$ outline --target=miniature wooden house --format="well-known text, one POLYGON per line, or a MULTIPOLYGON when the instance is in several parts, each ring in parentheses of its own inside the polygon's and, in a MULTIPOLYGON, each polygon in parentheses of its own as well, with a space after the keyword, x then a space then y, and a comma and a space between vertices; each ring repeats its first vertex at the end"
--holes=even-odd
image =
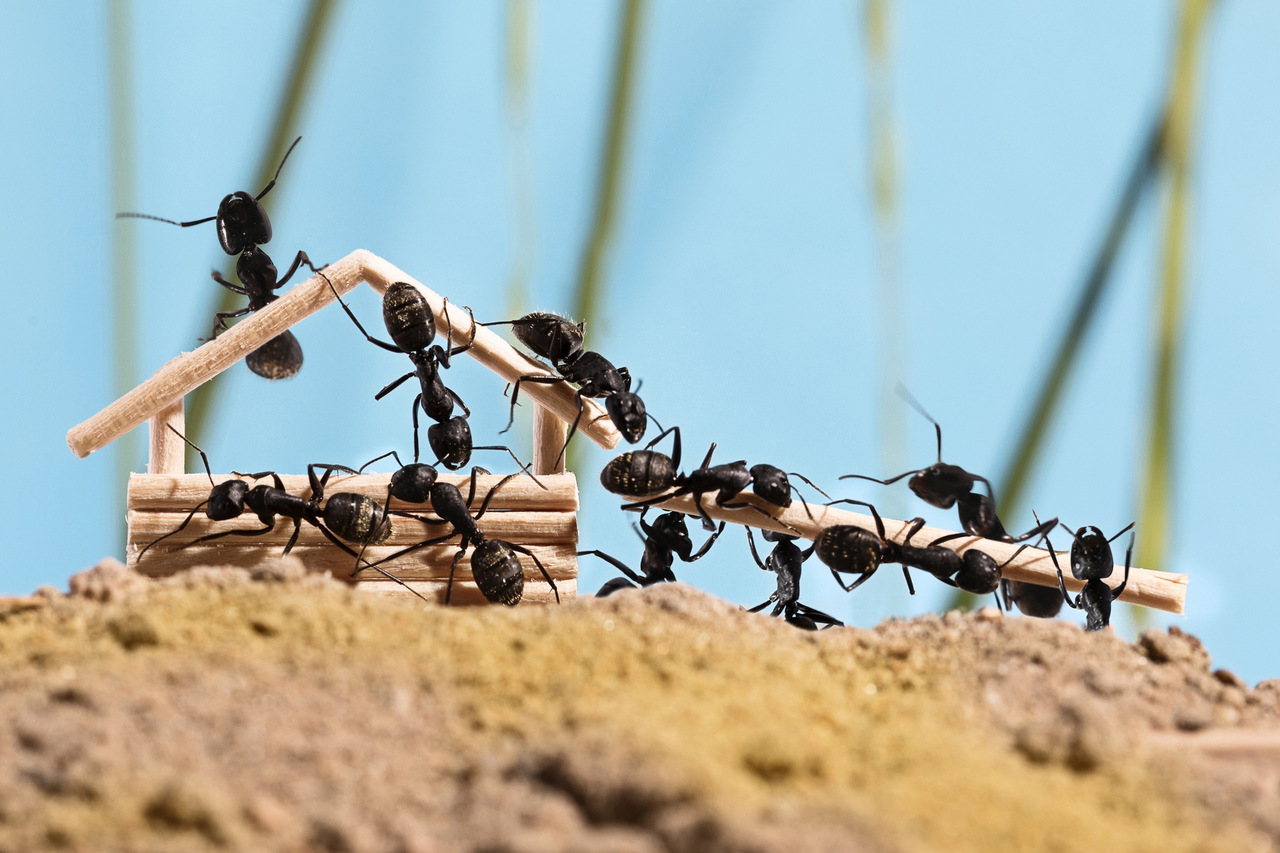
MULTIPOLYGON (((178 528, 196 505, 209 497, 210 484, 205 472, 185 472, 186 445, 168 427, 184 433, 184 396, 309 315, 334 302, 334 291, 344 295, 364 281, 380 294, 393 282, 406 281, 421 290, 442 329, 447 311, 455 336, 471 337, 472 322, 468 315, 384 260, 362 249, 324 268, 327 279, 315 275, 215 339, 170 361, 142 384, 67 433, 68 445, 82 458, 147 420, 150 430, 148 473, 131 475, 128 487, 128 562, 142 572, 160 577, 197 565, 252 565, 280 554, 294 529, 290 519, 278 519, 275 528, 265 535, 232 535, 191 547, 181 548, 202 536, 231 529, 258 530, 262 525, 251 511, 233 520, 213 522, 199 511, 179 534, 170 536, 138 558, 145 545, 178 528)), ((522 475, 498 490, 479 524, 486 535, 526 547, 536 555, 556 583, 562 600, 577 593, 577 480, 557 462, 568 424, 577 414, 573 389, 565 383, 527 383, 520 389, 535 402, 533 471, 545 489, 522 475)), ((426 547, 383 567, 421 594, 442 601, 456 543, 426 547)), ((546 366, 517 351, 495 333, 477 323, 474 345, 467 353, 510 383, 526 375, 552 375, 546 366)), ((294 553, 311 569, 351 578, 356 561, 326 540, 319 529, 304 523, 294 553)), ((411 519, 393 518, 391 539, 364 552, 372 562, 443 531, 411 519)), ((354 492, 385 502, 389 474, 344 475, 339 472, 330 477, 325 493, 354 492)), ((615 447, 620 436, 600 406, 588 399, 578 430, 605 449, 615 447)), ((471 578, 469 555, 459 563, 451 600, 461 603, 484 603, 471 578)), ((550 587, 529 558, 522 556, 526 579, 524 600, 554 601, 550 587)), ((404 586, 366 569, 356 578, 361 588, 387 595, 408 596, 404 586)), ((310 485, 305 475, 281 475, 288 493, 308 497, 310 485)), ((440 480, 457 483, 465 495, 469 476, 441 471, 440 480)), ((404 506, 393 500, 390 509, 405 509, 434 519, 427 506, 404 506)), ((477 494, 485 494, 501 477, 480 476, 477 494)), ((215 483, 232 478, 214 474, 215 483)))

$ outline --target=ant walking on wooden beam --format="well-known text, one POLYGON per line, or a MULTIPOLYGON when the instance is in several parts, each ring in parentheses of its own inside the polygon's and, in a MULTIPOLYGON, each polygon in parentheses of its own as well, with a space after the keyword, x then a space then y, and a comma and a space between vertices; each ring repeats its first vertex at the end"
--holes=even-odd
MULTIPOLYGON (((236 273, 241 285, 227 281, 217 269, 212 272, 212 279, 229 290, 248 297, 248 305, 239 310, 217 313, 211 336, 215 337, 227 328, 226 320, 257 311, 278 298, 274 291, 286 284, 302 263, 315 272, 319 272, 304 251, 299 250, 282 278, 272 260, 260 246, 270 241, 272 234, 271 224, 261 201, 274 186, 291 152, 301 139, 300 135, 287 150, 274 176, 256 197, 239 190, 223 198, 214 216, 182 222, 142 213, 128 212, 117 214, 117 218, 142 218, 171 224, 185 228, 215 220, 219 242, 226 255, 237 256, 236 273)), ((295 336, 286 330, 247 356, 245 360, 250 370, 267 379, 290 378, 299 371, 303 362, 302 349, 295 336)))

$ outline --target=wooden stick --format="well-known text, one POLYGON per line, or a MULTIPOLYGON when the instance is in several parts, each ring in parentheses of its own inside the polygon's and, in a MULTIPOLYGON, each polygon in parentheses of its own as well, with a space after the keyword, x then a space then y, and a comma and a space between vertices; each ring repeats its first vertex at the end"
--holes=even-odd
POLYGON ((533 472, 540 477, 546 475, 559 474, 565 472, 565 461, 563 451, 567 434, 567 427, 565 422, 554 416, 539 405, 534 411, 533 422, 533 472))
MULTIPOLYGON (((70 449, 82 459, 160 412, 287 329, 334 301, 334 295, 326 279, 316 274, 212 340, 169 361, 144 382, 66 434, 70 449)), ((364 280, 380 294, 394 281, 405 281, 422 290, 438 320, 441 331, 445 328, 442 299, 393 265, 365 250, 358 250, 325 268, 324 273, 339 295, 348 293, 364 280)), ((523 375, 552 375, 546 367, 521 354, 499 336, 483 326, 476 328, 475 345, 467 353, 511 383, 523 375)), ((568 383, 538 384, 527 384, 528 396, 566 421, 577 416, 573 389, 568 383)), ((620 436, 600 406, 592 400, 583 400, 585 409, 579 431, 607 450, 617 446, 620 436)), ((447 312, 453 325, 455 341, 469 339, 472 324, 467 313, 451 303, 447 312)))
MULTIPOLYGON (((203 473, 175 475, 131 475, 128 486, 127 506, 131 510, 159 511, 164 510, 187 512, 210 495, 209 478, 203 473)), ((518 509, 528 511, 576 511, 579 507, 576 478, 570 474, 538 476, 545 489, 526 476, 519 476, 510 481, 495 493, 490 503, 490 510, 518 509)), ((335 472, 326 487, 326 493, 351 492, 373 498, 381 504, 386 498, 390 476, 386 474, 345 475, 335 472)), ((281 479, 288 493, 305 497, 310 496, 309 479, 304 475, 282 475, 281 479)), ((482 475, 477 477, 476 508, 504 475, 482 475)), ((469 486, 469 476, 441 472, 437 481, 452 483, 460 488, 465 499, 469 486)), ((403 503, 393 498, 390 508, 430 514, 429 506, 403 503)), ((230 474, 217 474, 212 477, 216 484, 233 478, 230 474)), ((272 484, 271 478, 251 483, 272 484)))
MULTIPOLYGON (((748 491, 734 501, 742 500, 752 503, 793 528, 770 521, 750 508, 724 509, 716 506, 712 494, 705 497, 701 504, 711 518, 814 539, 824 528, 839 524, 855 525, 875 532, 875 523, 871 516, 816 504, 809 505, 812 520, 799 500, 783 511, 760 500, 748 491)), ((1178 614, 1184 613, 1188 575, 1131 568, 1128 585, 1119 600, 1178 614)), ((1003 576, 1009 579, 1047 586, 1058 586, 1058 576, 1047 551, 1030 547, 1003 569, 1003 576)), ((978 547, 1001 563, 1009 559, 1021 545, 971 537, 966 537, 945 542, 940 546, 959 552, 978 547)), ((675 510, 696 516, 693 496, 686 495, 656 504, 654 509, 675 510)), ((901 543, 909 526, 907 521, 883 519, 888 539, 901 543)), ((924 545, 953 532, 924 526, 913 538, 911 542, 924 545)), ((1059 561, 1066 571, 1066 587, 1077 592, 1084 584, 1069 574, 1069 553, 1058 552, 1059 561)), ((1119 566, 1107 583, 1114 587, 1123 580, 1123 567, 1119 566)))
POLYGON ((186 446, 179 436, 185 434, 184 398, 181 398, 149 419, 149 450, 148 473, 179 475, 185 473, 185 456, 186 446), (177 435, 171 430, 177 430, 177 435))
MULTIPOLYGON (((384 579, 358 582, 355 587, 359 592, 385 598, 400 599, 421 604, 420 600, 395 582, 384 579)), ((555 605, 556 600, 550 587, 534 569, 534 577, 526 576, 521 604, 555 605)), ((467 581, 455 578, 451 599, 451 605, 478 606, 489 604, 467 573, 467 581)), ((407 585, 424 597, 443 605, 447 581, 407 581, 407 585)), ((563 603, 577 596, 577 584, 575 578, 560 579, 556 578, 560 599, 563 603)))
MULTIPOLYGON (((577 541, 576 512, 554 512, 494 511, 490 510, 477 523, 484 535, 520 544, 573 543, 577 541)), ((180 532, 167 538, 152 549, 161 555, 205 535, 233 530, 260 530, 263 525, 250 510, 237 518, 212 522, 201 510, 180 532)), ((177 529, 189 512, 130 510, 128 516, 130 553, 177 529)), ((449 533, 451 527, 426 525, 413 519, 390 516, 391 534, 381 545, 402 547, 449 533)), ((242 543, 283 548, 293 532, 292 521, 279 518, 273 530, 260 536, 242 538, 242 543)), ((304 522, 298 540, 298 544, 322 546, 328 542, 318 528, 304 522)), ((433 514, 424 511, 423 518, 437 519, 433 514)))
MULTIPOLYGON (((281 555, 283 545, 269 547, 253 546, 246 542, 202 545, 152 556, 167 542, 151 550, 141 561, 132 564, 140 573, 153 577, 169 576, 196 566, 252 566, 281 555)), ((395 576, 414 579, 447 578, 450 565, 458 550, 457 544, 430 547, 381 566, 395 576)), ((291 555, 300 558, 311 572, 328 572, 340 579, 351 578, 356 559, 326 542, 322 545, 298 545, 291 551, 291 555)), ((576 544, 527 545, 557 582, 562 577, 577 577, 576 544)), ((369 562, 377 562, 400 550, 401 546, 382 546, 366 548, 365 557, 369 562)), ((458 576, 470 576, 470 551, 459 563, 458 576)), ((530 571, 541 577, 533 563, 524 555, 519 555, 527 576, 530 571)), ((360 582, 380 576, 376 571, 367 568, 357 576, 360 582)))

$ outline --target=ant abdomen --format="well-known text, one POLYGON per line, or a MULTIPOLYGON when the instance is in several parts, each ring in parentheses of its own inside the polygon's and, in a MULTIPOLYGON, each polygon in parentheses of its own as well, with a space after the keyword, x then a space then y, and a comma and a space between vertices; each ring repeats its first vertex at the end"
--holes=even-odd
POLYGON ((642 498, 656 495, 670 488, 676 479, 676 469, 671 458, 657 451, 639 450, 624 453, 612 460, 601 470, 600 483, 610 492, 628 497, 642 498))

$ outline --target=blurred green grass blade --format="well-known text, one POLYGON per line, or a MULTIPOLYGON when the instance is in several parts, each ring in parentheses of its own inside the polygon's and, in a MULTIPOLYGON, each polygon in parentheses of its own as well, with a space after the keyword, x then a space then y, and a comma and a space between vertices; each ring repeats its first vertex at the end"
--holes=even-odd
POLYGON ((1101 300, 1111 279, 1116 260, 1130 228, 1139 203, 1158 173, 1165 117, 1161 114, 1147 132, 1124 185, 1105 233, 1081 286, 1069 321, 1063 329, 1053 358, 1045 374, 1004 473, 997 481, 1000 515, 1008 519, 1021 511, 1027 484, 1042 451, 1046 433, 1061 403, 1067 380, 1078 359, 1084 342, 1097 315, 1101 300))
MULTIPOLYGON (((256 192, 270 181, 289 145, 295 137, 301 114, 313 85, 321 47, 338 4, 337 0, 311 0, 304 24, 268 137, 258 164, 257 176, 249 191, 256 192)), ((196 444, 204 444, 203 434, 226 375, 216 378, 192 392, 187 401, 186 414, 186 433, 196 444)), ((208 335, 214 314, 235 309, 241 297, 208 281, 214 304, 207 313, 202 313, 197 338, 208 335)), ((224 266, 223 275, 234 282, 234 260, 224 266)), ((278 186, 273 193, 277 204, 281 190, 278 186)))
MULTIPOLYGON (((863 10, 862 24, 865 47, 869 116, 870 144, 868 148, 875 236, 878 320, 877 326, 881 353, 881 384, 878 403, 882 470, 895 472, 908 468, 906 448, 906 412, 894 390, 906 381, 906 330, 902 321, 901 238, 899 199, 899 163, 896 124, 893 111, 891 5, 890 0, 866 0, 863 10)), ((890 503, 886 510, 889 515, 899 515, 890 503)))
POLYGON ((1177 427, 1177 402, 1179 371, 1183 334, 1183 313, 1190 212, 1189 177, 1196 117, 1197 93, 1203 37, 1213 0, 1182 0, 1180 8, 1168 102, 1168 128, 1162 154, 1166 198, 1163 233, 1163 251, 1156 316, 1155 363, 1138 516, 1138 547, 1136 555, 1137 564, 1159 570, 1165 567, 1170 527, 1173 453, 1177 427))
POLYGON ((507 287, 507 317, 521 317, 526 311, 530 278, 535 257, 537 237, 532 155, 528 133, 531 71, 532 67, 532 26, 530 0, 507 0, 506 57, 504 103, 507 128, 507 154, 513 205, 513 249, 507 287))
MULTIPOLYGON (((607 127, 590 234, 581 259, 575 289, 573 317, 586 322, 588 331, 600 326, 595 322, 597 307, 601 302, 605 267, 614 236, 625 168, 625 158, 631 123, 633 86, 645 5, 644 0, 627 0, 623 12, 616 51, 607 127)), ((567 466, 570 470, 579 470, 581 463, 581 440, 570 447, 567 466)))
MULTIPOLYGON (((135 117, 131 35, 132 17, 130 0, 111 0, 108 9, 108 82, 109 88, 112 204, 114 211, 135 210, 136 172, 135 117)), ((113 397, 118 399, 134 387, 138 379, 138 363, 137 230, 116 219, 113 225, 112 255, 112 367, 113 397)), ((115 530, 115 552, 123 555, 127 532, 121 484, 127 483, 129 473, 142 467, 141 436, 135 431, 131 431, 113 444, 115 477, 111 480, 109 503, 111 517, 120 519, 115 530)))

